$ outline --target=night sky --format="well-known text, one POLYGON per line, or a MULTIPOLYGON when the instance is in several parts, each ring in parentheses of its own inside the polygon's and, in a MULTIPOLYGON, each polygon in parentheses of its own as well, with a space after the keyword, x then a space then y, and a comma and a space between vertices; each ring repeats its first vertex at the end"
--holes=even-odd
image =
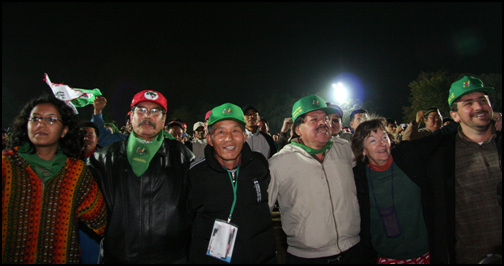
MULTIPOLYGON (((8 127, 26 101, 45 92, 52 92, 42 79, 46 72, 54 83, 64 83, 76 88, 99 88, 109 101, 106 108, 113 112, 111 119, 122 121, 134 94, 140 90, 153 89, 160 91, 168 98, 169 112, 185 105, 202 111, 201 117, 194 118, 194 122, 203 119, 205 110, 226 102, 232 102, 241 106, 249 103, 257 105, 272 93, 293 95, 300 97, 326 89, 340 76, 349 73, 359 79, 362 93, 352 95, 362 101, 373 99, 377 105, 374 112, 400 120, 403 116, 401 106, 408 104, 409 84, 422 72, 445 70, 451 73, 502 73, 502 3, 263 3, 259 4, 227 3, 216 4, 208 3, 3 3, 2 8, 2 127, 8 127)), ((83 119, 88 119, 92 107, 78 108, 83 119)), ((267 116, 286 114, 261 114, 267 116)), ((273 125, 278 131, 281 125, 273 125)), ((326 95, 319 95, 330 100, 326 95)))

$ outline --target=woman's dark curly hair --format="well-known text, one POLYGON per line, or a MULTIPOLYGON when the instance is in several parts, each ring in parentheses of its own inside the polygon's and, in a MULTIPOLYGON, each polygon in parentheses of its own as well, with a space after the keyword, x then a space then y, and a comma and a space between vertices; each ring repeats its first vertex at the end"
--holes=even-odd
POLYGON ((73 111, 73 110, 62 101, 49 94, 45 94, 37 98, 30 100, 22 109, 20 113, 13 122, 11 143, 9 143, 9 148, 12 148, 23 145, 26 143, 30 143, 30 153, 36 153, 35 147, 28 137, 28 133, 27 124, 29 120, 31 112, 38 104, 49 103, 55 106, 59 113, 63 125, 68 127, 68 131, 66 135, 59 140, 59 145, 66 156, 72 158, 79 158, 80 153, 83 145, 79 134, 79 118, 73 111))

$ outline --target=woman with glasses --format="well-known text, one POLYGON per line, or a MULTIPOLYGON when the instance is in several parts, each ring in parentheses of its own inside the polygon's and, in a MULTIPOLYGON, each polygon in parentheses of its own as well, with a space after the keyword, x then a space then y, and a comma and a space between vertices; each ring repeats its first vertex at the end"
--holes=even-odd
POLYGON ((9 150, 2 153, 2 263, 80 263, 80 253, 77 234, 78 219, 82 221, 98 234, 103 234, 106 224, 106 206, 102 195, 91 173, 79 157, 82 146, 79 130, 78 118, 66 104, 52 96, 46 95, 32 100, 25 105, 14 122, 12 138, 9 150))

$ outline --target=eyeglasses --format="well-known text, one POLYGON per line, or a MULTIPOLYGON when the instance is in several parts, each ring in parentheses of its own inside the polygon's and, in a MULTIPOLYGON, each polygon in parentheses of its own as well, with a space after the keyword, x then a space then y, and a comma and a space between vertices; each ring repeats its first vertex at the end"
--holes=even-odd
POLYGON ((151 116, 159 116, 162 114, 164 114, 164 110, 162 109, 154 108, 150 109, 143 107, 136 107, 134 110, 135 113, 139 115, 145 115, 148 113, 150 113, 151 116))
POLYGON ((51 125, 52 125, 56 122, 61 120, 56 117, 39 117, 35 116, 30 118, 29 117, 29 121, 33 123, 41 123, 42 120, 46 121, 51 125))

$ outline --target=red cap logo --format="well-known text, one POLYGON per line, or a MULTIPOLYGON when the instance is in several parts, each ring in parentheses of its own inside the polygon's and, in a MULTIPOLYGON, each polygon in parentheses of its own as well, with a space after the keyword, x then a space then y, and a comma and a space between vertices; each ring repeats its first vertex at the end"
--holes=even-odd
POLYGON ((141 102, 147 101, 156 103, 163 107, 166 112, 167 110, 167 101, 165 97, 160 93, 156 91, 152 90, 145 90, 136 94, 133 99, 130 106, 131 107, 141 102))

